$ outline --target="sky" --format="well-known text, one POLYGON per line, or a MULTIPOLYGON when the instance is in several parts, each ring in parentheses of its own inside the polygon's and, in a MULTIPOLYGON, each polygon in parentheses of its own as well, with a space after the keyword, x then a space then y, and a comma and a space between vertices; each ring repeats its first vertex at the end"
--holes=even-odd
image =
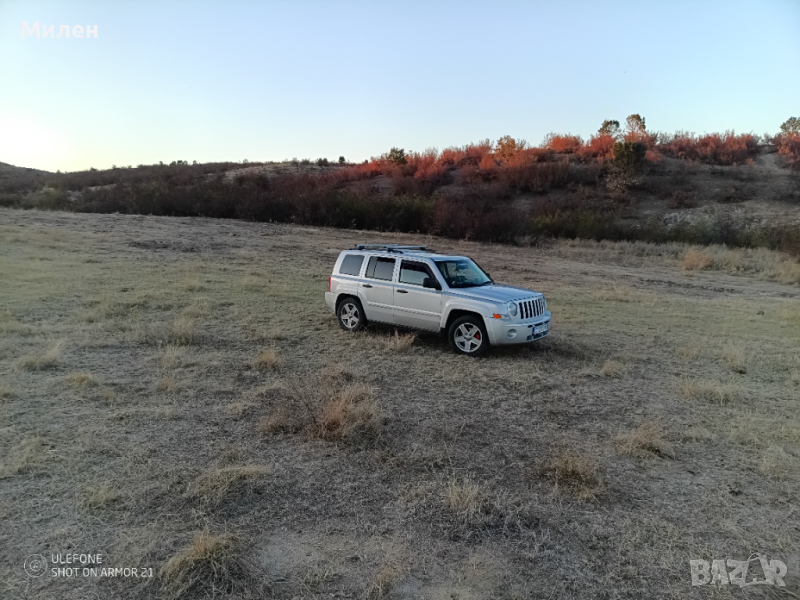
POLYGON ((0 162, 52 171, 69 171, 174 161, 261 161, 324 157, 358 162, 397 147, 415 151, 459 145, 510 135, 538 145, 549 131, 590 136, 606 118, 623 121, 630 113, 642 114, 650 131, 736 132, 775 133, 786 118, 800 115, 800 0, 665 0, 661 2, 616 0, 503 1, 263 1, 57 2, 0 0, 0 162), (23 22, 36 23, 59 32, 61 25, 97 26, 97 39, 23 36, 23 22))

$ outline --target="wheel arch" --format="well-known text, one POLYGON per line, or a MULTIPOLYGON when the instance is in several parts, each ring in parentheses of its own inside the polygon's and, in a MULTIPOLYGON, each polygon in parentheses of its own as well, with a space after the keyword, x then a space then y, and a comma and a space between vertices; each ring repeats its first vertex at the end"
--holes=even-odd
POLYGON ((443 331, 446 334, 449 330, 453 322, 458 319, 465 316, 470 316, 480 319, 486 326, 484 316, 474 310, 462 309, 453 309, 448 314, 446 322, 443 331))
POLYGON ((362 305, 361 300, 356 294, 348 292, 342 292, 336 297, 335 304, 335 308, 337 313, 340 306, 343 301, 348 298, 352 298, 357 301, 362 305))

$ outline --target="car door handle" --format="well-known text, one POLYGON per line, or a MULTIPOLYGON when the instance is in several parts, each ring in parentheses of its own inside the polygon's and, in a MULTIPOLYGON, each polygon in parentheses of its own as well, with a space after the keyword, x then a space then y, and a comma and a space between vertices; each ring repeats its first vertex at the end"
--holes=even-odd
POLYGON ((399 293, 408 293, 408 291, 403 289, 397 289, 396 291, 399 293))
POLYGON ((374 287, 370 284, 362 284, 362 287, 367 288, 371 288, 374 287))

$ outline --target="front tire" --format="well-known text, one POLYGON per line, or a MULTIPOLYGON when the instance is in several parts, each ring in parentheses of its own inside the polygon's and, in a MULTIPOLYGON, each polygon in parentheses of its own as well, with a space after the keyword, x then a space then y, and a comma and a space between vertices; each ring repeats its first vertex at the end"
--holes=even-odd
POLYGON ((448 332, 448 338, 453 349, 456 353, 471 356, 479 356, 484 354, 489 348, 489 342, 488 337, 484 323, 479 318, 471 316, 464 316, 454 321, 451 325, 448 332))
POLYGON ((341 328, 349 332, 355 332, 360 330, 366 325, 366 320, 363 309, 358 299, 351 297, 347 297, 340 302, 337 311, 337 318, 341 328))

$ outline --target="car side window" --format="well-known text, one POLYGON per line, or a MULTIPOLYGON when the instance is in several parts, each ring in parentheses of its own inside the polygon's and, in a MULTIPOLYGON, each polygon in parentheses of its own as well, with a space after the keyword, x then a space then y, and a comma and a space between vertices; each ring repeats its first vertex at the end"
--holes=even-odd
POLYGON ((401 263, 399 278, 399 282, 412 285, 422 286, 426 277, 435 278, 426 264, 420 262, 403 260, 401 263))
POLYGON ((395 259, 372 256, 367 264, 366 277, 376 279, 391 281, 393 275, 395 263, 395 259))
POLYGON ((354 254, 350 254, 345 256, 340 266, 339 273, 347 275, 358 276, 360 273, 361 267, 363 263, 364 256, 354 254))

